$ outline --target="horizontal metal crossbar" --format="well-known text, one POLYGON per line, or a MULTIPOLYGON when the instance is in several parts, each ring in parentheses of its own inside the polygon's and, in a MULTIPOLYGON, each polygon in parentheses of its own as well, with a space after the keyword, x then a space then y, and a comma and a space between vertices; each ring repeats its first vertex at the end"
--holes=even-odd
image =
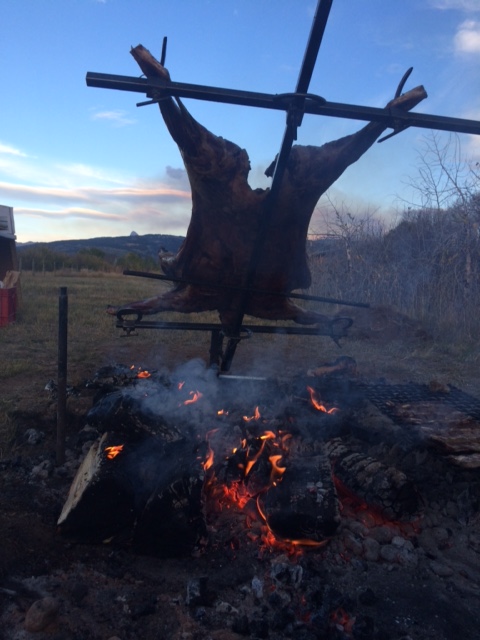
POLYGON ((400 109, 390 108, 380 108, 326 101, 319 96, 292 93, 284 94, 271 94, 222 88, 185 83, 163 81, 155 79, 140 78, 118 75, 88 72, 86 78, 87 86, 94 87, 144 93, 155 102, 169 96, 195 99, 207 101, 278 110, 288 111, 299 97, 304 97, 303 111, 309 114, 365 121, 381 122, 388 126, 398 125, 414 127, 480 135, 480 121, 404 111, 400 109))
MULTIPOLYGON (((217 331, 221 333, 225 333, 225 327, 218 323, 177 322, 165 321, 156 321, 117 319, 116 327, 130 331, 138 329, 177 330, 183 331, 187 330, 196 331, 217 331)), ((289 335, 332 336, 332 331, 322 327, 304 327, 261 325, 242 325, 240 332, 251 333, 289 335)))
POLYGON ((150 279, 156 279, 164 281, 190 285, 205 288, 216 288, 225 290, 242 292, 253 295, 274 296, 285 298, 304 300, 333 304, 369 308, 370 304, 366 303, 306 294, 299 294, 292 292, 285 293, 277 291, 270 291, 264 290, 217 283, 211 283, 182 278, 155 273, 132 270, 124 270, 122 275, 143 277, 150 279))

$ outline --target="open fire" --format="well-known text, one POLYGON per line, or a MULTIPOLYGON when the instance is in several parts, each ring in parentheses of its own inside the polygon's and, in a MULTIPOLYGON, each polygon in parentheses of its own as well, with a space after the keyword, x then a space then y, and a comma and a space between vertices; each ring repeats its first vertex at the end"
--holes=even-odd
POLYGON ((82 514, 97 512, 97 529, 88 526, 88 536, 124 538, 126 529, 140 548, 147 538, 148 553, 174 555, 208 547, 207 539, 224 528, 241 526, 244 530, 239 537, 249 542, 256 541, 260 547, 281 549, 291 556, 301 548, 319 548, 335 536, 341 521, 342 510, 353 505, 352 497, 385 520, 412 520, 419 512, 418 491, 400 471, 350 450, 338 437, 348 422, 349 406, 333 397, 324 399, 321 390, 311 383, 298 384, 286 395, 274 389, 252 393, 245 401, 241 393, 228 388, 229 382, 210 379, 166 381, 137 367, 135 378, 118 392, 105 394, 91 411, 89 418, 104 430, 100 447, 96 442, 78 472, 59 520, 59 530, 66 534, 86 535, 82 514), (124 499, 119 513, 111 507, 112 484, 117 501, 124 499), (247 414, 243 408, 255 395, 263 396, 247 414), (172 512, 175 516, 171 527, 165 527, 172 512))
MULTIPOLYGON (((452 467, 451 456, 439 454, 436 440, 419 442, 423 426, 417 429, 413 418, 436 398, 422 396, 410 405, 397 387, 371 386, 355 379, 300 376, 284 381, 216 377, 204 368, 198 376, 181 370, 173 374, 154 372, 146 380, 132 375, 121 378, 112 392, 111 375, 103 391, 98 383, 95 403, 87 417, 86 434, 97 436, 79 469, 58 524, 61 533, 77 541, 106 543, 113 556, 151 564, 159 558, 161 574, 169 565, 179 581, 178 567, 183 567, 186 592, 184 613, 214 637, 214 629, 230 627, 234 636, 293 638, 299 629, 307 640, 348 638, 374 640, 389 627, 381 622, 383 614, 396 622, 392 639, 445 637, 425 633, 420 614, 428 588, 430 603, 437 598, 442 580, 448 598, 450 581, 473 589, 471 556, 457 572, 459 540, 468 540, 473 555, 478 547, 473 525, 477 512, 478 483, 469 470, 452 467), (381 400, 389 412, 396 401, 395 414, 408 417, 402 429, 375 406, 381 400), (118 446, 124 447, 114 458, 106 455, 118 446), (218 593, 214 605, 209 587, 218 593)), ((437 416, 445 402, 460 402, 459 393, 437 396, 437 416)), ((437 601, 434 611, 445 614, 437 601)))

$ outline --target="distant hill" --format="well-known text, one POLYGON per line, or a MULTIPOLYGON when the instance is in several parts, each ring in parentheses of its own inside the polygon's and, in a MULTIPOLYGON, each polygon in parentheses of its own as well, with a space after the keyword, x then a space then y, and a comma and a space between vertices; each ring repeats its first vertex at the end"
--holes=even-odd
POLYGON ((120 257, 129 253, 134 253, 142 257, 151 257, 156 260, 159 252, 162 248, 167 251, 177 252, 184 238, 180 236, 157 234, 138 235, 133 233, 129 236, 111 237, 102 237, 89 239, 69 240, 62 240, 45 243, 34 243, 30 242, 23 244, 17 244, 17 252, 21 255, 22 251, 40 245, 45 246, 53 251, 69 255, 74 255, 82 250, 94 248, 103 251, 107 256, 120 257))

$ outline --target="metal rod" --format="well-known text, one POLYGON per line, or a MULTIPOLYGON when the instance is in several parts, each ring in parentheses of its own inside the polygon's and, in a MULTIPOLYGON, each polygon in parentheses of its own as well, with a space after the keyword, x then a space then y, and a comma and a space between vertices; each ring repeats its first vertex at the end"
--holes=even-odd
POLYGON ((57 421, 56 444, 56 460, 58 466, 65 462, 65 448, 66 420, 67 413, 66 408, 67 365, 68 322, 68 302, 67 287, 61 287, 59 293, 58 322, 58 366, 57 389, 57 421))
MULTIPOLYGON (((278 197, 292 146, 297 136, 297 130, 301 123, 304 111, 305 98, 297 97, 291 104, 287 114, 287 122, 280 150, 276 162, 269 194, 256 238, 254 243, 244 284, 245 289, 250 288, 253 284, 274 212, 278 202, 278 197)), ((310 81, 327 22, 331 6, 333 0, 319 0, 313 22, 296 87, 296 91, 305 94, 308 90, 310 81)), ((234 320, 231 328, 233 336, 227 343, 221 369, 225 371, 229 371, 238 343, 235 335, 239 333, 243 320, 248 295, 245 290, 240 298, 234 320)))
POLYGON ((239 286, 220 284, 222 283, 210 283, 181 278, 154 273, 131 270, 124 270, 123 275, 149 278, 162 280, 202 287, 216 288, 249 293, 249 294, 274 296, 327 303, 366 308, 370 307, 370 303, 355 302, 306 294, 286 293, 250 288, 244 288, 239 286))
MULTIPOLYGON (((170 96, 269 109, 288 111, 294 99, 294 94, 269 94, 174 82, 163 82, 152 79, 88 72, 86 78, 87 86, 143 93, 149 96, 156 94, 163 97, 170 96)), ((381 108, 312 99, 305 97, 304 113, 352 120, 380 122, 387 126, 393 126, 393 121, 399 121, 411 127, 449 131, 453 132, 480 135, 480 121, 405 111, 393 108, 381 108)))
POLYGON ((311 79, 327 23, 333 0, 319 0, 313 22, 299 77, 297 83, 296 91, 302 93, 307 93, 311 79))
MULTIPOLYGON (((129 331, 140 329, 175 330, 182 331, 214 331, 222 333, 225 337, 225 328, 221 324, 215 323, 179 322, 138 320, 130 321, 126 319, 118 319, 115 326, 129 331)), ((242 325, 241 332, 250 333, 288 335, 296 335, 325 336, 332 337, 332 331, 323 327, 302 327, 263 325, 252 325, 242 325)), ((341 335, 337 337, 345 337, 341 335)))

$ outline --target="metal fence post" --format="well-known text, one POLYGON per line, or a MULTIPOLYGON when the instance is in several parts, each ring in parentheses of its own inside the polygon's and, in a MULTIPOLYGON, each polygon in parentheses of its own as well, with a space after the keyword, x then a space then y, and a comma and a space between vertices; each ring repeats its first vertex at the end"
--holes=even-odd
POLYGON ((65 462, 65 444, 66 422, 66 406, 67 360, 68 314, 68 302, 67 287, 61 287, 59 295, 58 334, 58 355, 57 402, 57 429, 56 452, 56 460, 58 466, 65 462))

